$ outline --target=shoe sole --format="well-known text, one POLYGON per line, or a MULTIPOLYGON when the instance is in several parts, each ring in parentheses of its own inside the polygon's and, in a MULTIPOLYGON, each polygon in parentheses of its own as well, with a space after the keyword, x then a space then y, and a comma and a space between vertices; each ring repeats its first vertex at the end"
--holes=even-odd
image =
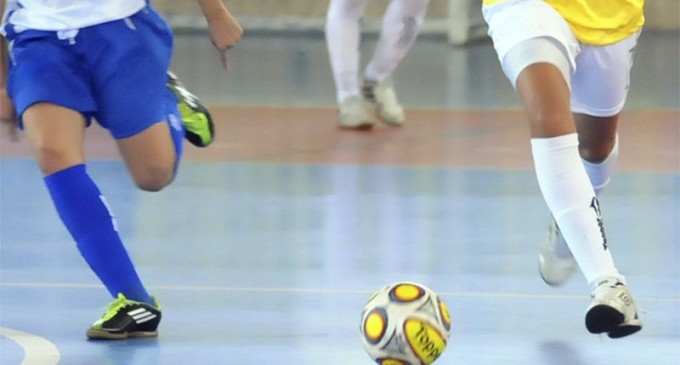
POLYGON ((386 125, 392 127, 402 127, 405 121, 405 116, 404 118, 400 117, 393 117, 386 115, 379 111, 377 116, 380 121, 386 125))
POLYGON ((608 334, 609 338, 615 339, 625 337, 635 333, 641 330, 642 326, 641 321, 637 320, 633 320, 633 321, 620 325, 612 329, 608 334))
POLYGON ((143 331, 137 332, 115 333, 111 333, 106 331, 93 329, 88 329, 86 333, 87 338, 91 340, 122 340, 132 338, 154 338, 158 336, 158 331, 143 331))
POLYGON ((612 307, 605 305, 598 305, 591 308, 586 315, 586 327, 590 333, 597 334, 608 332, 615 328, 624 321, 624 315, 612 307))
POLYGON ((340 125, 339 127, 340 129, 349 130, 357 130, 364 131, 371 130, 374 126, 374 124, 370 123, 364 123, 353 126, 340 125))
POLYGON ((206 116, 209 130, 211 137, 210 141, 204 143, 199 136, 195 134, 188 130, 185 130, 185 135, 188 141, 193 145, 200 148, 204 148, 210 145, 214 141, 215 137, 215 130, 211 115, 209 111, 205 107, 198 105, 200 106, 191 109, 206 116))
POLYGON ((377 122, 375 116, 368 116, 365 118, 358 118, 354 121, 349 123, 346 121, 343 122, 341 117, 338 125, 340 129, 349 130, 370 130, 374 127, 377 122))
POLYGON ((590 333, 596 334, 607 333, 608 337, 613 339, 625 337, 641 330, 642 326, 640 321, 636 319, 624 323, 625 316, 617 310, 607 305, 597 305, 590 309, 586 315, 586 327, 590 333))
POLYGON ((404 121, 396 122, 394 122, 384 118, 380 118, 380 121, 384 124, 390 127, 398 128, 403 126, 404 125, 404 121))
POLYGON ((544 283, 549 286, 554 287, 559 287, 563 285, 567 282, 567 280, 559 281, 552 281, 547 279, 545 275, 543 275, 543 272, 541 272, 539 267, 539 273, 544 283))

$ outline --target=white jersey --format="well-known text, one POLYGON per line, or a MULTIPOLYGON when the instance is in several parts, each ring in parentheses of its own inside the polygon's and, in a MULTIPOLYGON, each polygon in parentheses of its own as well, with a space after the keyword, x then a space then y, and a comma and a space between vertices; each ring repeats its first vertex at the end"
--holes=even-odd
POLYGON ((62 31, 73 30, 124 18, 134 14, 146 7, 148 0, 23 0, 7 0, 6 12, 3 17, 3 24, 2 29, 4 34, 6 24, 12 24, 16 33, 29 29, 52 31, 62 31))

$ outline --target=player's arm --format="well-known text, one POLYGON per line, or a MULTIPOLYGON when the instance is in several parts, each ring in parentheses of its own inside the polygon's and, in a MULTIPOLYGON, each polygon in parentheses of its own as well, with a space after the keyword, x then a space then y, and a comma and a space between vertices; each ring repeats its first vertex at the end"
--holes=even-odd
POLYGON ((213 43, 220 53, 222 59, 222 63, 225 69, 228 69, 227 54, 227 50, 236 45, 242 37, 243 29, 237 20, 228 10, 221 0, 197 0, 202 12, 208 23, 209 29, 213 43))
MULTIPOLYGON (((8 68, 8 64, 7 41, 4 37, 0 35, 0 127, 2 127, 3 134, 7 133, 12 139, 17 139, 17 116, 13 105, 7 94, 6 87, 8 68)), ((0 16, 4 14, 6 1, 2 0, 0 3, 0 16)))

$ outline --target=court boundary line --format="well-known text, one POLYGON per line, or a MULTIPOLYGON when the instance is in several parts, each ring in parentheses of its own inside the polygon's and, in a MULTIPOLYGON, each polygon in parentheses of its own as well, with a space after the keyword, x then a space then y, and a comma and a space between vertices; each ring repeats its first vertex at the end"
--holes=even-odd
MULTIPOLYGON (((275 293, 301 293, 324 294, 356 294, 369 295, 375 291, 367 289, 349 289, 315 288, 275 287, 243 287, 221 286, 199 286, 177 285, 149 285, 149 288, 155 291, 177 291, 208 292, 226 292, 275 293)), ((438 295, 456 297, 486 298, 544 299, 549 300, 581 300, 589 297, 585 295, 553 294, 539 294, 508 292, 476 292, 454 291, 437 291, 438 295)), ((57 289, 102 289, 102 285, 72 283, 20 282, 0 282, 0 287, 40 288, 57 289)), ((680 303, 680 297, 666 296, 636 296, 637 301, 672 303, 680 303)))
POLYGON ((43 337, 26 332, 16 330, 4 327, 0 327, 0 336, 4 337, 16 343, 24 351, 24 357, 19 365, 55 365, 59 363, 61 359, 61 355, 56 345, 50 341, 43 337))

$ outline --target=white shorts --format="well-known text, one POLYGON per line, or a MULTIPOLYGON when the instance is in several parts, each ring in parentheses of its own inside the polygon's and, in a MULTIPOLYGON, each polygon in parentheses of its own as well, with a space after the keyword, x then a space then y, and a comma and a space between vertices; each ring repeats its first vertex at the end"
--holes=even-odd
POLYGON ((633 62, 633 50, 637 43, 639 32, 619 42, 604 46, 593 46, 581 43, 575 37, 568 24, 554 8, 542 0, 507 0, 483 8, 483 15, 489 27, 489 34, 492 40, 500 62, 506 75, 514 87, 518 76, 529 65, 540 62, 547 62, 555 65, 561 70, 572 93, 571 108, 573 112, 602 117, 617 115, 623 108, 628 92, 630 81, 630 72, 633 62), (558 53, 551 44, 560 48, 558 53))

